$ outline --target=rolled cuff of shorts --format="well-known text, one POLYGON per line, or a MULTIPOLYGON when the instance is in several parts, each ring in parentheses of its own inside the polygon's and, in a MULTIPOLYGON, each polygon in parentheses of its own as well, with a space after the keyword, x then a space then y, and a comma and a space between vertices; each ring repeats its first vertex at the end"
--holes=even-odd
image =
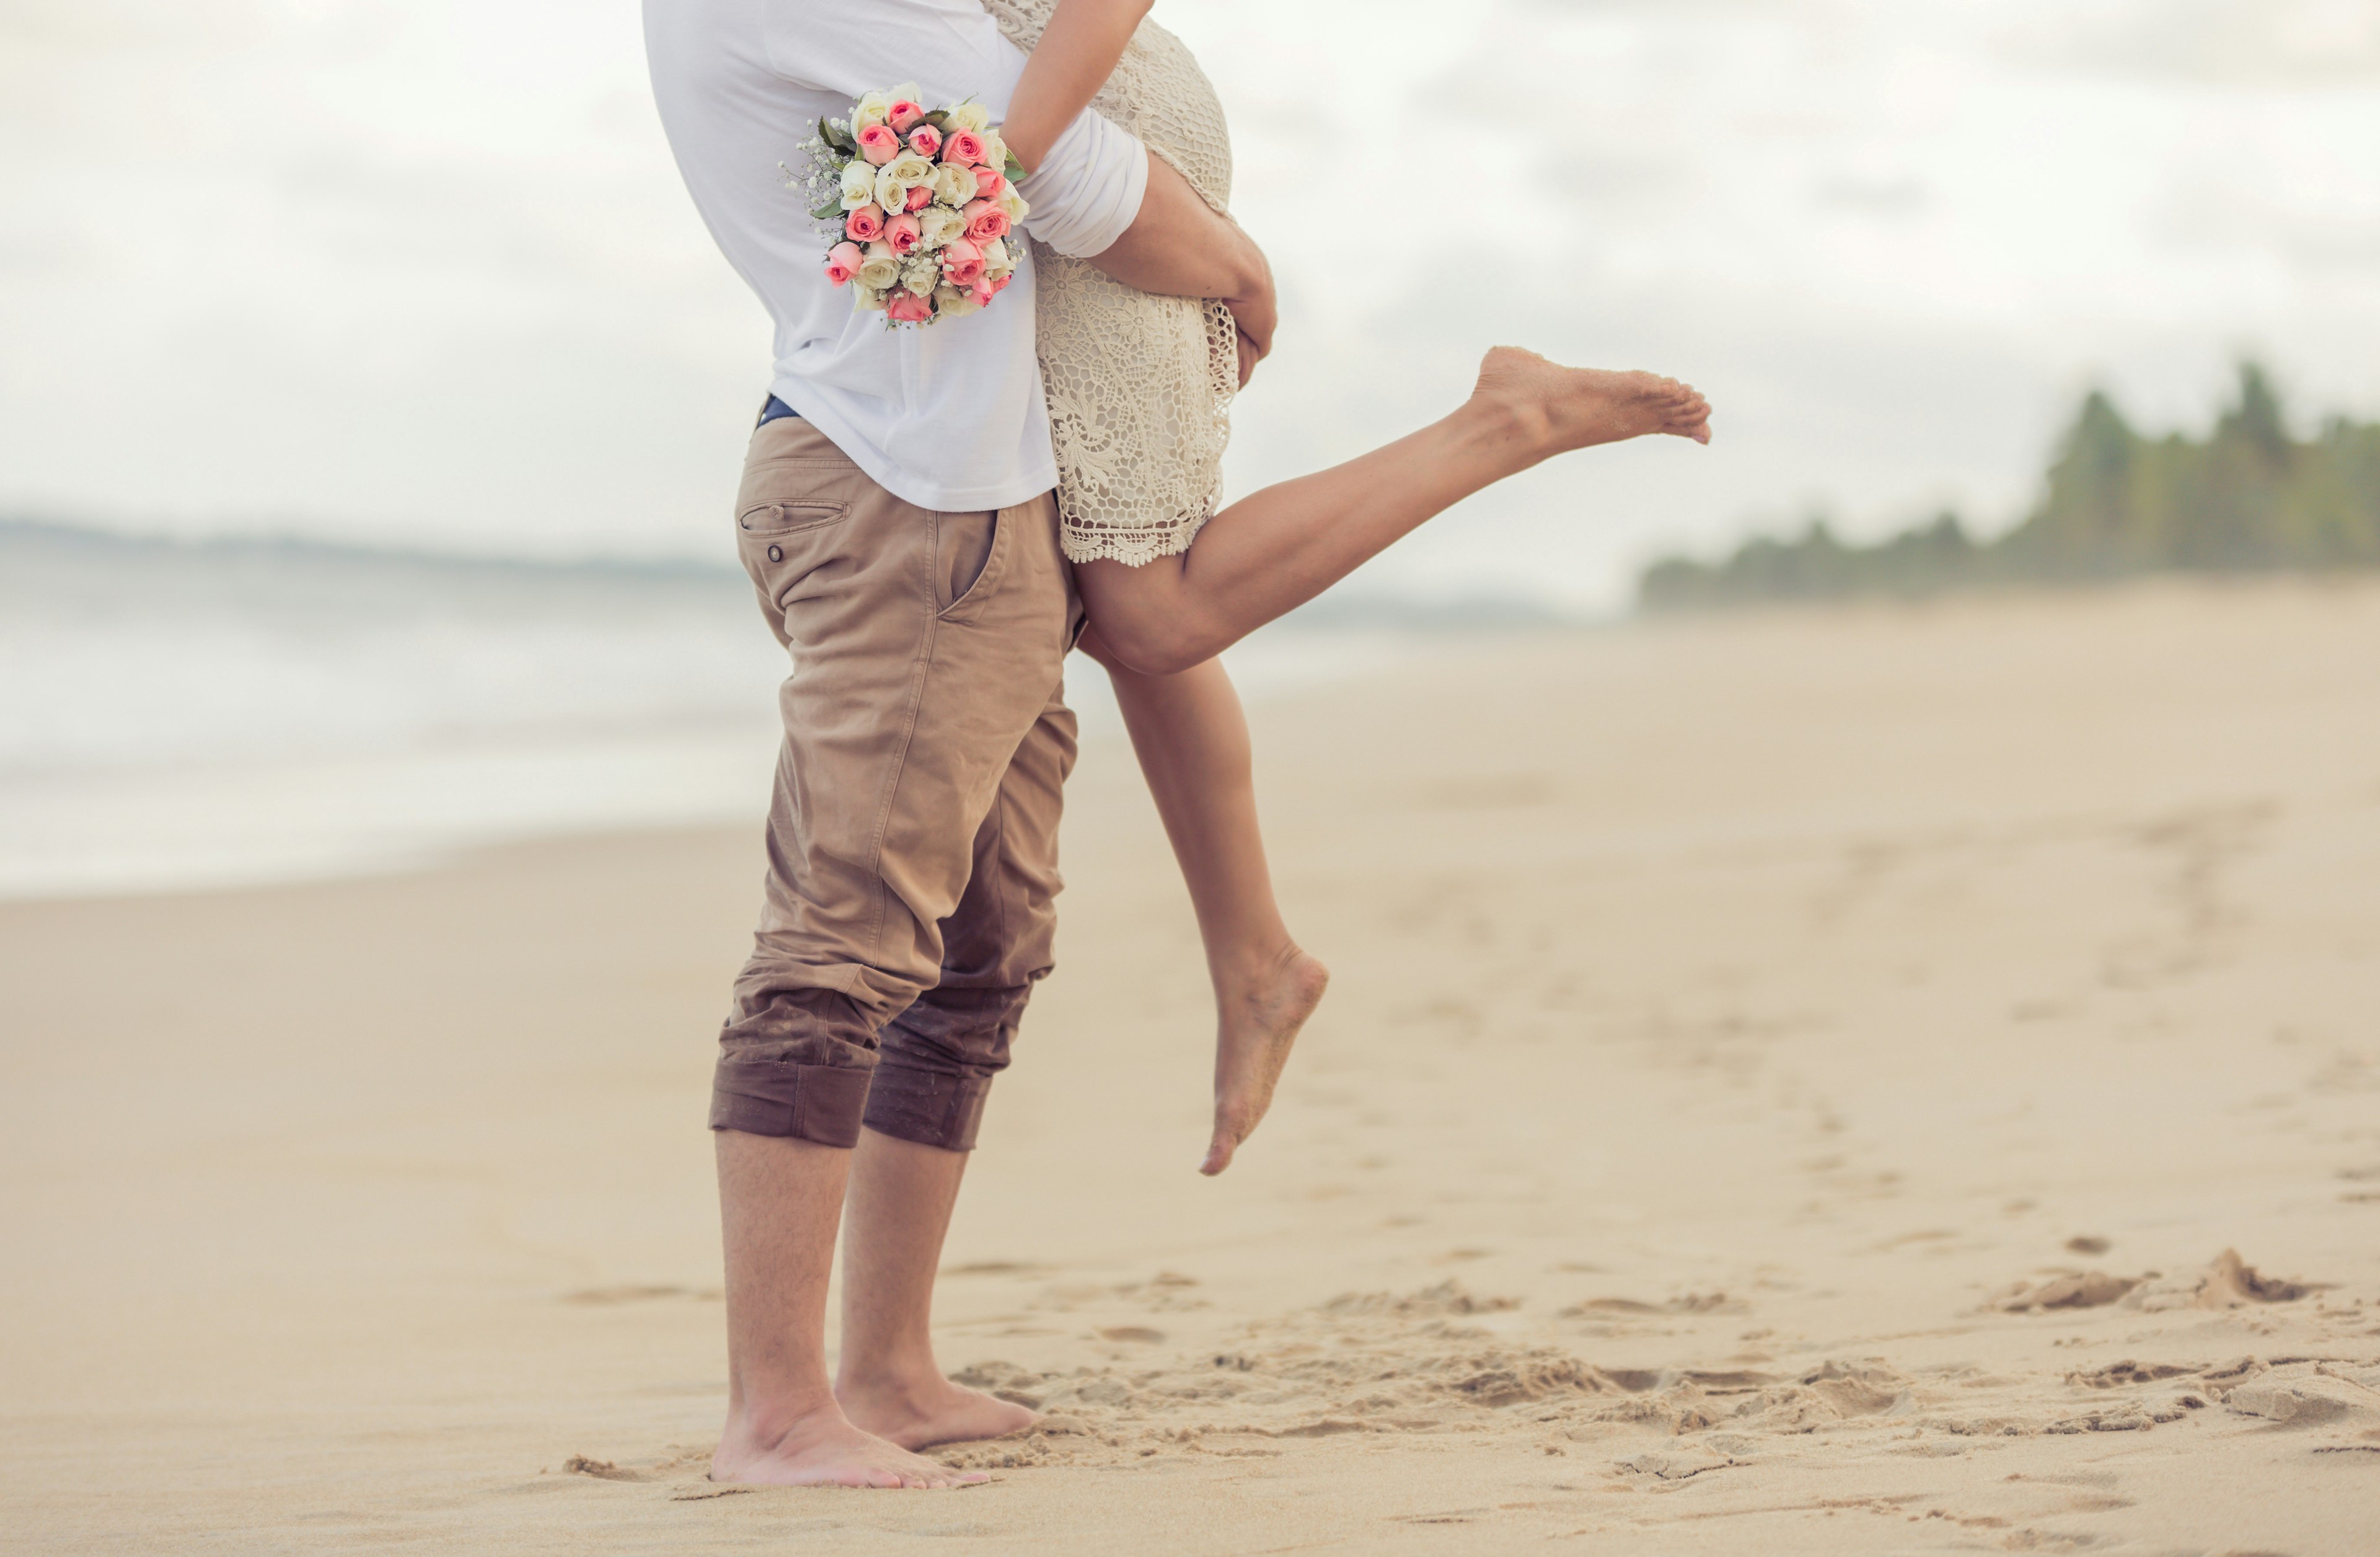
POLYGON ((879 1064, 866 1101, 865 1123, 869 1129, 912 1142, 959 1152, 973 1150, 993 1078, 910 1067, 889 1058, 879 1064))
POLYGON ((717 1061, 709 1127, 769 1137, 795 1138, 845 1150, 856 1146, 869 1100, 871 1069, 802 1064, 725 1052, 717 1061))

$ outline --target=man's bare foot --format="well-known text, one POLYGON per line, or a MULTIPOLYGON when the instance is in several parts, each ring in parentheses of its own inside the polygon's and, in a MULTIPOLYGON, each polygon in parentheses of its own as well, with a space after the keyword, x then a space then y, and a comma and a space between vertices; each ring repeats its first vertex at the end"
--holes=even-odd
POLYGON ((1040 1421, 1039 1415, 1027 1407, 955 1384, 938 1373, 926 1380, 837 1384, 836 1395, 850 1420, 885 1441, 905 1450, 917 1450, 942 1443, 990 1440, 1023 1430, 1040 1421))
POLYGON ((1562 452, 1662 432, 1708 444, 1710 407, 1698 392, 1678 381, 1645 372, 1567 368, 1521 347, 1493 347, 1483 360, 1473 401, 1510 420, 1540 458, 1562 452))
POLYGON ((830 1405, 796 1419, 789 1429, 775 1434, 733 1418, 713 1456, 711 1480, 752 1485, 941 1489, 986 1481, 984 1473, 957 1471, 862 1429, 830 1405))
POLYGON ((1212 1140, 1199 1172, 1210 1176, 1221 1173, 1264 1117, 1296 1037, 1328 989, 1329 969, 1318 960, 1292 944, 1267 967, 1245 979, 1218 979, 1219 1028, 1215 1076, 1216 1098, 1212 1140))

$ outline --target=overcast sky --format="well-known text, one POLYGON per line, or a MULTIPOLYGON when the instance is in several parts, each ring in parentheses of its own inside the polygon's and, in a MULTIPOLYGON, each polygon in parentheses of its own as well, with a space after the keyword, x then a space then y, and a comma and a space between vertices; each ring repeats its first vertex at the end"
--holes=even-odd
MULTIPOLYGON (((2380 0, 1158 0, 1157 16, 1197 50, 1231 114, 1241 169, 1236 208, 1281 273, 1286 317, 1280 352, 1241 403, 1230 474, 1238 490, 1346 456, 1454 402, 1484 345, 1520 340, 1572 360, 1656 368, 1694 380, 1719 407, 1715 446, 1641 446, 1576 457, 1472 504, 1371 570, 1365 587, 1430 594, 1513 589, 1609 606, 1649 552, 1785 526, 1818 504, 1872 533, 1949 502, 1993 526, 2020 514, 2079 392, 2100 382, 2150 427, 2203 425, 2243 351, 2268 359, 2301 407, 2380 415, 2380 0)), ((724 520, 744 434, 768 374, 763 316, 711 249, 682 191, 650 107, 631 0, 0 0, 0 508, 184 530, 276 529, 513 553, 729 553, 724 520)))

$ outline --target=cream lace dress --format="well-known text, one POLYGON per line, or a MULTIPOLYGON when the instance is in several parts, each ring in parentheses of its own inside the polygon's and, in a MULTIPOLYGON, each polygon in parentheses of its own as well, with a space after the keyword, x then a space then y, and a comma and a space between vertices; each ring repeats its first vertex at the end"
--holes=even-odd
MULTIPOLYGON (((1036 242, 1037 333, 1058 466, 1062 549, 1074 563, 1111 558, 1135 566, 1185 550, 1217 505, 1237 366, 1235 326, 1221 303, 1148 295, 1113 281, 1083 261, 1064 257, 1036 242)), ((1220 101, 1188 49, 1172 33, 1144 18, 1093 106, 1170 164, 1218 212, 1226 210, 1232 173, 1228 135, 1220 101)), ((1028 53, 1037 43, 1057 0, 981 0, 1008 40, 1028 53)))

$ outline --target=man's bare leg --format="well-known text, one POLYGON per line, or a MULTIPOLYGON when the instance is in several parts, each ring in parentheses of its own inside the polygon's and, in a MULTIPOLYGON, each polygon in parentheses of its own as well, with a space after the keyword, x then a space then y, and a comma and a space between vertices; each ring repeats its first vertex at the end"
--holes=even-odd
POLYGON ((730 1390, 727 1422, 711 1465, 713 1480, 778 1485, 941 1488, 985 1478, 978 1473, 959 1473, 863 1430, 847 1418, 829 1385, 824 1358, 823 1311, 836 1227, 853 1153, 811 1142, 722 1130, 715 1133, 725 1249, 730 1390))
POLYGON ((1108 669, 1139 761, 1188 887, 1208 959, 1218 1015, 1213 1130, 1200 1172, 1219 1174, 1265 1115, 1296 1036, 1325 993, 1330 971, 1290 937, 1273 892, 1256 805, 1251 746, 1244 711, 1224 668, 1213 659, 1174 675, 1147 675, 1116 660, 1093 626, 1079 646, 1108 669))
POLYGON ((1470 400, 1440 421, 1339 467, 1261 490, 1219 512, 1185 553, 1135 567, 1110 559, 1077 565, 1075 572, 1091 621, 1118 659, 1149 675, 1179 671, 1211 658, 1246 633, 1305 602, 1454 503, 1558 454, 1658 432, 1708 442, 1709 406, 1692 387, 1655 375, 1564 368, 1515 347, 1489 351, 1470 400))
POLYGON ((841 1348, 834 1393, 851 1422, 905 1449, 994 1438, 1029 1427, 1039 1418, 1034 1411, 951 1382, 936 1363, 930 1333, 931 1296, 947 1228, 970 1152, 937 1149, 865 1128, 851 1164, 846 1216, 841 1348))

